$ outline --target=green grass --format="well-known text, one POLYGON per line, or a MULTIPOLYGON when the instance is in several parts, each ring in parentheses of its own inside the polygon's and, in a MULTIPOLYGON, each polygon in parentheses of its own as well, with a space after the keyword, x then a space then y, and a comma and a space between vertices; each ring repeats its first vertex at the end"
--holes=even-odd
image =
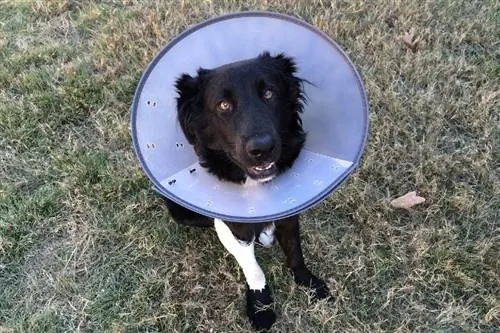
POLYGON ((243 310, 244 278, 232 257, 220 246, 214 232, 177 227, 151 189, 132 152, 129 130, 129 108, 138 79, 150 60, 170 39, 190 25, 212 16, 243 9, 268 9, 295 15, 319 27, 343 46, 363 75, 371 105, 371 125, 369 143, 358 171, 343 186, 320 205, 302 215, 305 255, 312 269, 327 281, 335 297, 334 303, 310 303, 304 290, 294 285, 277 247, 257 253, 273 291, 278 318, 274 332, 494 332, 500 326, 500 114, 499 2, 491 0, 406 2, 382 1, 244 1, 112 1, 14 0, 0 3, 0 332, 251 332, 243 310), (391 209, 389 200, 416 188, 428 201, 410 212, 391 209), (416 54, 408 50, 400 39, 411 28, 420 40, 416 54))

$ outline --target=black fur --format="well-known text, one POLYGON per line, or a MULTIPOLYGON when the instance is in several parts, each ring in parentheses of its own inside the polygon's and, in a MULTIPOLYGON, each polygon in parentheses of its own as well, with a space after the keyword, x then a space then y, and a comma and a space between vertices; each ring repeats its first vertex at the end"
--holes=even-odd
MULTIPOLYGON (((238 161, 238 157, 228 153, 226 147, 239 144, 235 139, 236 134, 246 139, 254 134, 269 129, 261 129, 257 127, 268 127, 267 120, 280 125, 277 135, 281 144, 281 154, 276 162, 279 173, 290 167, 297 157, 305 141, 305 137, 300 116, 305 98, 302 92, 302 80, 294 76, 297 67, 291 59, 281 54, 272 58, 269 53, 264 53, 257 58, 220 67, 212 70, 199 69, 196 79, 184 73, 176 82, 179 97, 177 101, 179 121, 186 137, 193 146, 200 159, 201 165, 222 180, 240 183, 245 182, 246 174, 238 161), (222 98, 237 99, 231 91, 253 74, 255 81, 242 89, 244 95, 254 95, 259 98, 259 81, 263 80, 266 85, 273 85, 277 95, 275 105, 267 105, 261 101, 252 105, 243 112, 242 106, 238 105, 239 110, 229 115, 215 111, 215 103, 222 98), (267 111, 266 106, 270 109, 275 109, 273 114, 264 114, 268 118, 256 121, 257 112, 267 111), (231 126, 235 131, 231 133, 226 131, 231 126), (235 76, 241 76, 234 81, 235 76), (234 82, 227 82, 228 78, 234 82)), ((241 153, 242 147, 234 147, 234 154, 241 153)))
POLYGON ((247 284, 247 289, 246 296, 247 304, 246 308, 247 314, 251 322, 253 327, 259 330, 265 330, 269 329, 276 320, 276 314, 272 311, 271 306, 273 302, 270 291, 269 287, 266 285, 264 289, 260 291, 251 290, 247 284))
POLYGON ((276 236, 278 241, 286 256, 286 264, 292 271, 296 283, 303 286, 311 289, 313 299, 321 299, 329 297, 329 290, 324 281, 313 275, 306 266, 304 260, 301 247, 299 221, 298 215, 281 220, 276 225, 276 236))
MULTIPOLYGON (((302 88, 302 80, 295 76, 296 66, 292 59, 282 54, 272 56, 266 52, 255 58, 226 65, 213 69, 199 69, 196 78, 184 73, 175 83, 179 96, 177 102, 179 122, 186 137, 193 146, 202 166, 223 181, 242 183, 249 177, 259 180, 278 175, 292 165, 302 149, 306 136, 302 128, 301 114, 305 100, 302 88), (254 168, 264 163, 272 164, 273 168, 262 176, 254 168), (261 142, 270 143, 255 154, 253 148, 261 142)), ((275 222, 277 239, 286 256, 286 263, 290 267, 296 283, 311 288, 315 298, 324 298, 330 296, 325 282, 313 275, 305 265, 300 243, 299 219, 298 215, 275 222)), ((247 290, 247 314, 256 329, 267 329, 275 322, 275 315, 270 306, 272 302, 270 290, 267 286, 263 291, 247 290)), ((166 199, 167 205, 174 220, 181 224, 206 227, 213 226, 213 220, 182 207, 166 199)), ((244 242, 254 242, 268 223, 253 223, 249 224, 225 222, 235 237, 244 242)))

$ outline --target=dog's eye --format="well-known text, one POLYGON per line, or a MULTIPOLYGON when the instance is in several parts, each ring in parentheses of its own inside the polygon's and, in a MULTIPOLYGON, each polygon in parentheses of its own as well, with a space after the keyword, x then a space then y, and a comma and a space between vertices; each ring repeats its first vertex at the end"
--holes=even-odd
POLYGON ((266 89, 263 94, 263 98, 267 100, 271 99, 273 96, 273 94, 272 90, 268 89, 266 89))
POLYGON ((232 109, 232 105, 228 101, 222 100, 224 101, 219 102, 217 106, 218 110, 223 111, 223 112, 230 111, 232 109))

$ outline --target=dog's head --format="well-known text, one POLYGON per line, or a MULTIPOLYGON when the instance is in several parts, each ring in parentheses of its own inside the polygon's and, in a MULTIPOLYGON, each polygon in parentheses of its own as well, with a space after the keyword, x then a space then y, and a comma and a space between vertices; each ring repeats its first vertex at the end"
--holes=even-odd
POLYGON ((258 181, 266 181, 291 165, 299 153, 305 139, 299 114, 303 105, 302 80, 295 76, 296 66, 292 59, 282 55, 272 56, 266 52, 255 58, 229 64, 213 69, 199 69, 196 78, 184 73, 175 83, 179 95, 177 102, 179 121, 186 137, 194 147, 201 161, 206 163, 212 156, 224 154, 227 161, 238 167, 247 176, 258 181))

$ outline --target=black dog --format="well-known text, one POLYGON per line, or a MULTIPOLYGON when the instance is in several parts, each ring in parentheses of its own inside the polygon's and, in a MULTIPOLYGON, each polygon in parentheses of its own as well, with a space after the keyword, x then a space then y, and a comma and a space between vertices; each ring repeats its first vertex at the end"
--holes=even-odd
MULTIPOLYGON (((302 80, 295 76, 296 66, 293 60, 283 55, 272 56, 266 52, 255 58, 225 65, 211 70, 203 69, 198 70, 198 76, 194 78, 184 73, 175 83, 179 96, 177 100, 178 118, 185 135, 194 148, 201 165, 222 180, 239 183, 243 186, 268 181, 291 166, 299 154, 306 138, 300 117, 303 107, 304 97, 302 89, 302 80)), ((329 296, 329 291, 324 281, 314 276, 305 265, 301 248, 298 215, 270 223, 254 223, 250 224, 226 222, 200 215, 167 200, 168 208, 174 220, 181 224, 207 227, 214 226, 222 243, 238 262, 244 273, 247 283, 247 314, 256 329, 267 329, 275 322, 275 315, 271 308, 272 298, 263 273, 254 256, 254 242, 270 245, 275 235, 286 256, 286 263, 291 269, 296 283, 311 288, 315 298, 321 299, 329 296)))

